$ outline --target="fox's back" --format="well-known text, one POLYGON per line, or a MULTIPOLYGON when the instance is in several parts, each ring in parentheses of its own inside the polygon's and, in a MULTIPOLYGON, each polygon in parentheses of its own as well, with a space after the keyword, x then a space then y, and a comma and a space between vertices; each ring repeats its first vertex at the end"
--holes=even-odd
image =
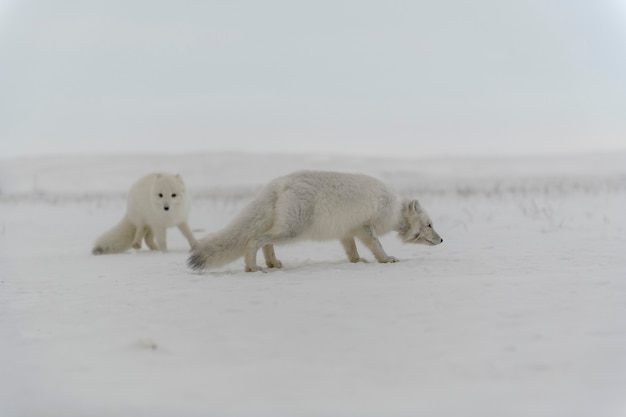
POLYGON ((314 239, 331 239, 348 235, 356 228, 365 224, 369 224, 384 233, 390 230, 394 225, 397 201, 395 194, 382 182, 372 177, 360 174, 355 174, 319 171, 301 171, 276 180, 279 187, 277 210, 285 210, 280 215, 290 216, 299 213, 308 225, 302 237, 314 239))

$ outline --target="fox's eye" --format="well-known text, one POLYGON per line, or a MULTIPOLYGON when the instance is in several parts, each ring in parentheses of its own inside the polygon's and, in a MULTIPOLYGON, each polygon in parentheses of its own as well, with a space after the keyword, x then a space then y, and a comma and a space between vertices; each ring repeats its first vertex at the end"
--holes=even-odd
POLYGON ((427 226, 428 228, 432 228, 432 224, 428 224, 427 226))
POLYGON ((164 194, 160 193, 158 194, 159 198, 162 198, 164 196, 162 195, 164 194))
POLYGON ((178 195, 174 193, 170 196, 173 198, 174 198, 178 195))

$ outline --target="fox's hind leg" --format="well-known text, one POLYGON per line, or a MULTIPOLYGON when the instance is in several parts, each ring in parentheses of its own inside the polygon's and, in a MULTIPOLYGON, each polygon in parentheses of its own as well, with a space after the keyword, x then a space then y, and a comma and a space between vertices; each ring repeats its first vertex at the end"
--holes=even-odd
POLYGON ((357 233, 357 237, 371 250, 378 262, 383 263, 389 263, 398 262, 398 259, 392 256, 387 255, 382 246, 379 240, 370 226, 365 225, 360 228, 357 233))
POLYGON ((263 253, 265 258, 266 264, 268 268, 282 268, 283 266, 282 262, 276 258, 273 244, 267 244, 263 246, 263 253))
POLYGON ((366 259, 360 257, 359 253, 358 253, 355 241, 353 237, 347 237, 340 240, 344 248, 346 254, 350 262, 355 263, 359 262, 363 262, 367 263, 366 259))
POLYGON ((298 236, 302 228, 292 229, 288 229, 282 232, 277 232, 273 229, 257 238, 254 238, 248 241, 244 254, 245 268, 246 272, 254 272, 260 270, 256 262, 258 250, 263 247, 264 249, 264 255, 266 252, 265 247, 268 246, 272 248, 270 255, 273 253, 273 244, 290 240, 298 236))
MULTIPOLYGON (((298 237, 310 223, 310 214, 311 208, 304 205, 298 207, 283 207, 283 212, 297 212, 299 216, 288 215, 282 216, 277 216, 276 221, 270 230, 260 235, 249 240, 244 251, 245 271, 252 272, 260 270, 256 262, 258 250, 267 245, 271 247, 270 256, 273 252, 272 244, 288 241, 298 237)), ((279 207, 275 208, 278 212, 279 207)), ((264 248, 264 254, 266 253, 264 248)))
POLYGON ((253 241, 249 241, 246 247, 244 256, 245 270, 247 272, 255 272, 261 270, 257 264, 256 257, 257 259, 257 253, 260 246, 256 244, 256 240, 253 239, 253 241))

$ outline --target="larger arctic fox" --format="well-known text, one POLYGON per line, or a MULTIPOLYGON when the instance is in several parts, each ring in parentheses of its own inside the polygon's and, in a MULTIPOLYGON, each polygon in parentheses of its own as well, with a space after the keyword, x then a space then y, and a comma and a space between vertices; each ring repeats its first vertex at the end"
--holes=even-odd
POLYGON ((354 238, 359 238, 372 252, 379 263, 398 262, 395 257, 387 255, 377 237, 395 229, 404 242, 438 245, 443 241, 432 227, 432 223, 428 215, 416 200, 401 201, 391 189, 377 179, 364 175, 332 172, 302 171, 272 180, 259 194, 225 229, 198 241, 188 260, 188 266, 198 270, 225 265, 244 255, 246 272, 259 271, 256 259, 258 250, 262 248, 266 263, 269 268, 280 268, 283 264, 276 258, 273 245, 294 240, 321 240, 340 239, 348 258, 352 262, 367 262, 358 254, 354 238))
POLYGON ((166 228, 177 226, 193 248, 197 242, 189 228, 187 221, 191 205, 190 195, 186 190, 181 176, 165 173, 152 173, 138 180, 130 189, 127 196, 127 212, 118 224, 98 238, 92 251, 94 255, 123 252, 131 248, 140 249, 144 238, 147 246, 152 250, 167 251, 166 236, 166 228))

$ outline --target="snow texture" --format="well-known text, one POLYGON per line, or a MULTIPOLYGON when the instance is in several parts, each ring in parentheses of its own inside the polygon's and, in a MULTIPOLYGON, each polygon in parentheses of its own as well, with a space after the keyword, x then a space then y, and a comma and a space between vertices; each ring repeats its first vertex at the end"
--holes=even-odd
POLYGON ((626 154, 480 159, 400 160, 330 156, 231 154, 96 156, 0 159, 0 416, 509 416, 626 416, 626 154), (445 242, 437 247, 403 245, 392 233, 380 239, 388 253, 400 259, 398 264, 378 264, 362 245, 359 253, 373 262, 353 265, 346 260, 339 242, 304 242, 276 248, 285 269, 245 274, 242 260, 200 275, 186 268, 188 244, 175 228, 168 232, 168 254, 139 250, 119 255, 91 256, 92 241, 123 216, 125 192, 133 181, 151 171, 180 172, 194 197, 189 224, 198 238, 225 226, 264 183, 276 176, 304 168, 368 173, 382 179, 403 195, 420 198, 445 242))

